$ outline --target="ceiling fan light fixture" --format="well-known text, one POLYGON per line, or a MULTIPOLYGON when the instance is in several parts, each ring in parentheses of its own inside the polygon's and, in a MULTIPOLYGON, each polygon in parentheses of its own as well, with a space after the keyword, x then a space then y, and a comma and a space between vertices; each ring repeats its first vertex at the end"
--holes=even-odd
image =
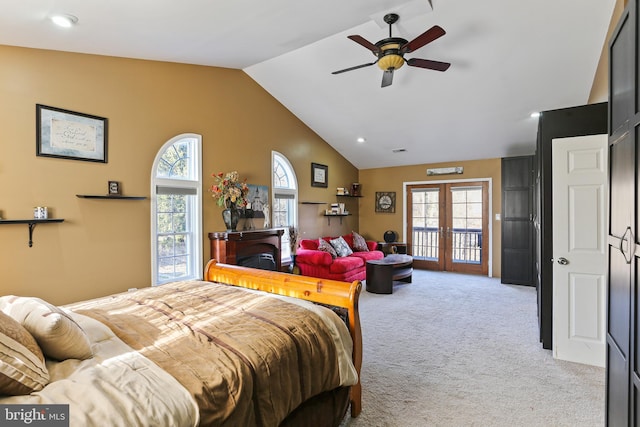
POLYGON ((389 54, 382 57, 378 62, 378 66, 383 70, 398 69, 404 65, 404 60, 402 56, 395 54, 389 54))

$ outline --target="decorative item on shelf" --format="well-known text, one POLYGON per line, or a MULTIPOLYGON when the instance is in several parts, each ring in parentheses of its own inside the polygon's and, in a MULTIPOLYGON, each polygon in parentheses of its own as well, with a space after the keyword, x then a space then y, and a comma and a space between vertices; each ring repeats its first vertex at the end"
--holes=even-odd
POLYGON ((351 186, 351 196, 358 197, 362 196, 361 195, 361 184, 359 183, 352 183, 351 186))
POLYGON ((337 191, 336 194, 340 196, 346 195, 350 195, 349 194, 348 190, 344 187, 337 187, 337 191))
POLYGON ((111 195, 121 195, 121 190, 120 183, 117 181, 108 181, 108 194, 111 195))
POLYGON ((218 205, 225 208, 222 212, 223 220, 228 231, 236 231, 237 225, 240 217, 239 208, 244 208, 248 205, 246 197, 249 190, 245 181, 240 182, 239 175, 237 171, 225 173, 212 174, 215 182, 210 189, 212 196, 216 201, 218 205))
POLYGON ((270 227, 270 209, 268 204, 264 204, 262 208, 262 209, 264 216, 264 228, 266 229, 270 227))
POLYGON ((248 203, 246 208, 243 209, 240 216, 245 219, 243 230, 248 231, 255 230, 255 226, 253 222, 254 214, 254 212, 252 208, 250 203, 248 203))
POLYGON ((34 207, 34 219, 47 219, 48 217, 48 208, 39 206, 38 207, 34 207))

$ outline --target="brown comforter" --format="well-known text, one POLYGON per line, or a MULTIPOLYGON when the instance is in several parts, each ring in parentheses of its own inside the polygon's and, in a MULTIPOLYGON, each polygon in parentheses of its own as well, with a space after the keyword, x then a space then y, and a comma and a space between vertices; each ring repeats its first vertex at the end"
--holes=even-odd
POLYGON ((197 401, 203 426, 276 426, 303 401, 324 391, 336 388, 341 383, 336 355, 337 350, 323 321, 314 313, 282 300, 233 287, 205 282, 179 282, 84 303, 73 310, 94 318, 107 325, 126 343, 153 361, 173 376, 190 391, 197 401))

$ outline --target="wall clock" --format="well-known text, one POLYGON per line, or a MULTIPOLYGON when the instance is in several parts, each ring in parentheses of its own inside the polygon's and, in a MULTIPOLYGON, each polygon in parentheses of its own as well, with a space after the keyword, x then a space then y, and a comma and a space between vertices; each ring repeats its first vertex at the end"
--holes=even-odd
POLYGON ((384 213, 395 213, 396 192, 376 192, 375 203, 375 212, 384 213))

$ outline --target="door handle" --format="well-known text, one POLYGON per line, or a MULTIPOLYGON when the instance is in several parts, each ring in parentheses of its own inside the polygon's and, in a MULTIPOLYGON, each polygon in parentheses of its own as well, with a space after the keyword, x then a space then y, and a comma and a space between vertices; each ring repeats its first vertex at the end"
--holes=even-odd
POLYGON ((569 262, 566 258, 562 257, 561 257, 556 261, 561 265, 565 265, 569 264, 569 262))

